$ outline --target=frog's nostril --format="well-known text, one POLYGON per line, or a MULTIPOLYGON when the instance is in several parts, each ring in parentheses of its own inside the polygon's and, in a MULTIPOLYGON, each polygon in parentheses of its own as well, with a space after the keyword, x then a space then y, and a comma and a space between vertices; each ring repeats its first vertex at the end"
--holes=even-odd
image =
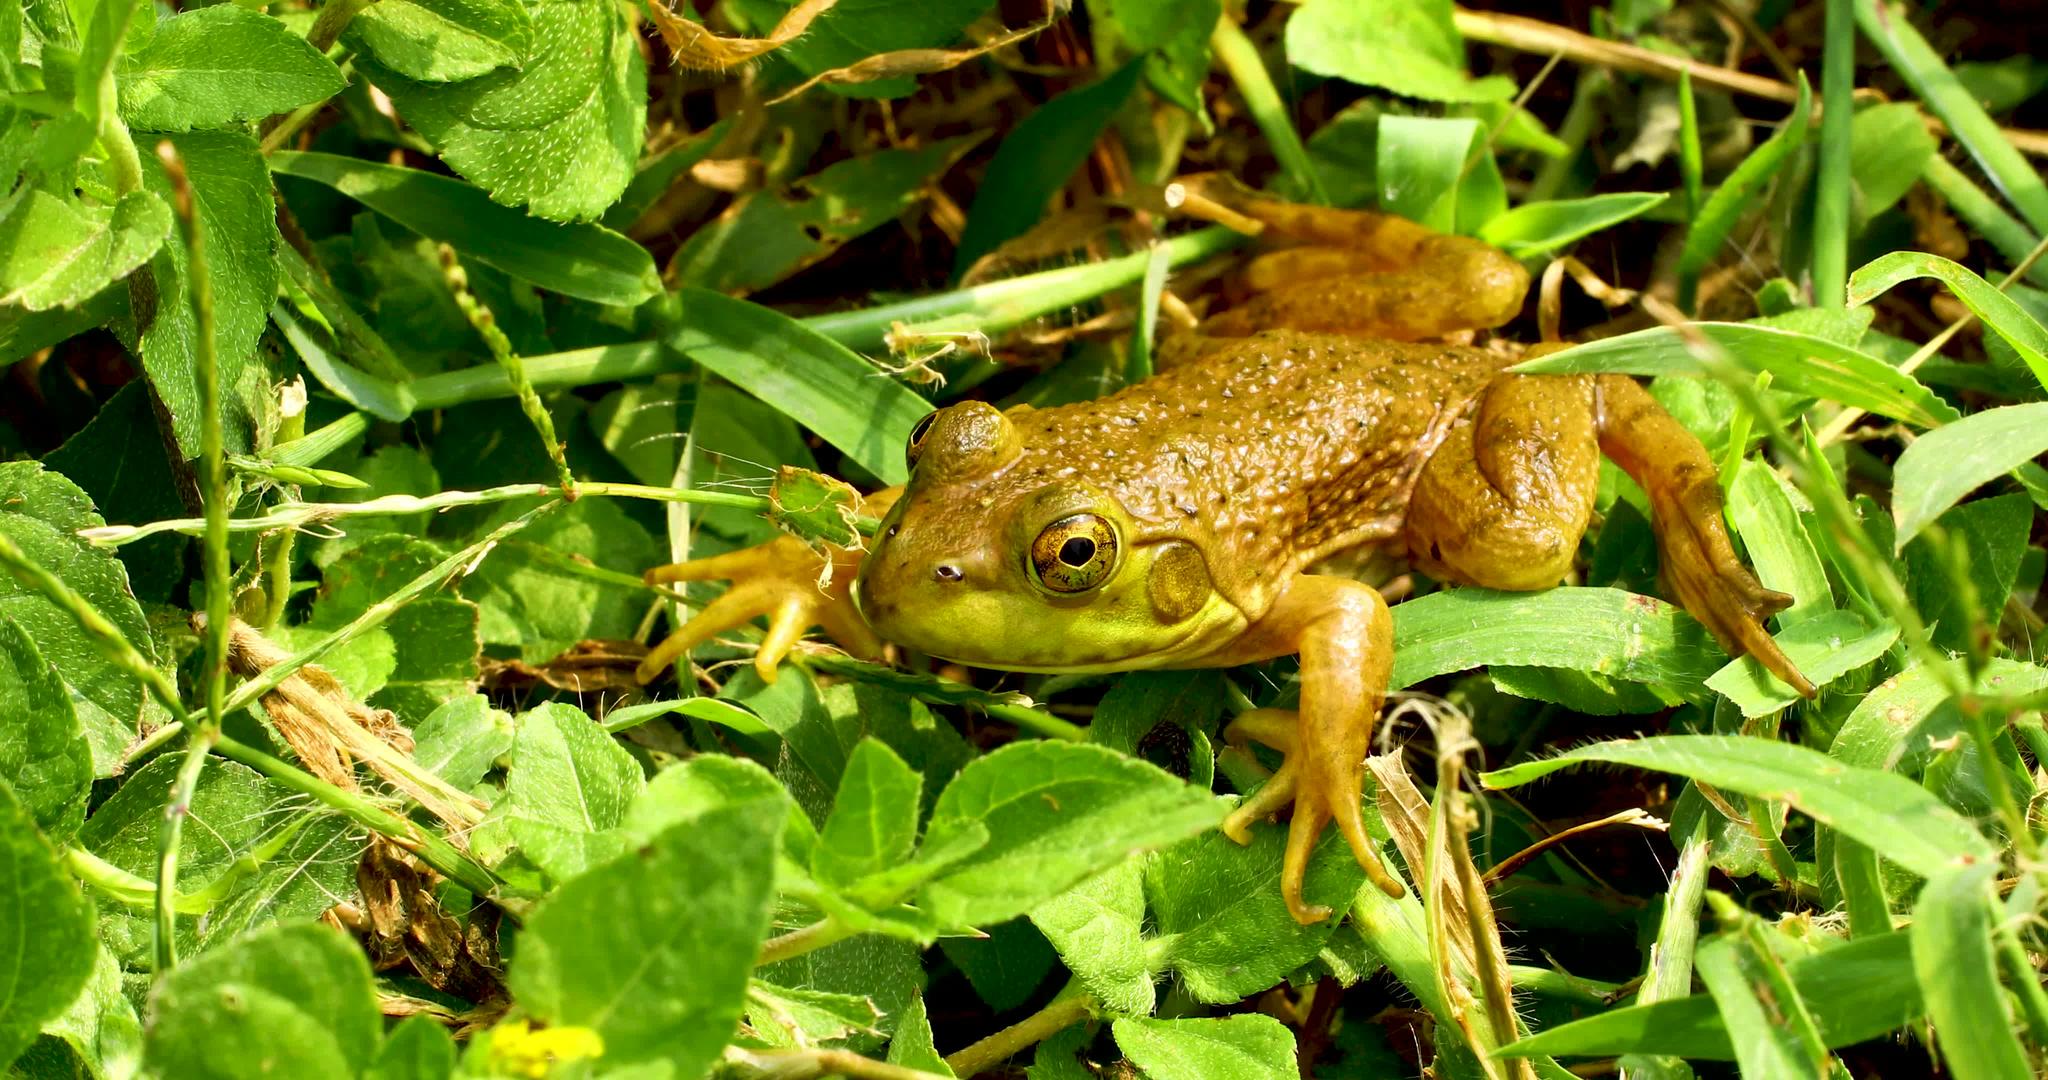
POLYGON ((934 568, 933 575, 935 579, 943 583, 954 583, 960 581, 964 576, 962 571, 959 567, 952 564, 940 564, 934 568))

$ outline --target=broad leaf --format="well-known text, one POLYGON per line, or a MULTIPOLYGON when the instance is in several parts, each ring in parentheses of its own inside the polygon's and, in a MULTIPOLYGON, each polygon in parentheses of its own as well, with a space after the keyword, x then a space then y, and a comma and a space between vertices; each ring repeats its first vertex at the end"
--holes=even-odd
POLYGON ((516 729, 510 714, 492 707, 485 695, 473 693, 449 698, 414 729, 414 759, 425 768, 458 787, 470 789, 513 750, 516 729))
MULTIPOLYGON (((1800 622, 1774 637, 1787 656, 1816 686, 1824 686, 1843 675, 1876 661, 1900 635, 1899 627, 1887 620, 1872 625, 1852 611, 1834 611, 1800 622)), ((1734 659, 1708 679, 1706 685, 1738 705, 1746 717, 1764 716, 1800 700, 1797 692, 1767 672, 1751 657, 1734 659)))
POLYGON ((1401 689, 1439 674, 1496 664, 1559 668, 1597 672, 1615 679, 1672 687, 1690 695, 1726 660, 1705 629, 1677 608, 1656 599, 1619 590, 1563 587, 1536 593, 1505 593, 1469 588, 1442 591, 1394 607, 1395 657, 1392 686, 1401 689))
POLYGON ((750 972, 768 927, 773 887, 773 858, 784 819, 783 809, 767 799, 714 809, 656 835, 641 849, 568 882, 542 902, 527 921, 507 982, 524 1009, 552 1026, 589 1026, 602 1038, 607 1064, 619 1066, 665 1061, 675 1076, 699 1076, 707 1070, 736 1028, 750 972))
POLYGON ((456 1047, 446 1027, 433 1016, 415 1015, 403 1020, 390 1031, 376 1057, 369 1080, 447 1080, 454 1075, 456 1064, 456 1047))
POLYGON ((532 20, 525 5, 517 0, 382 0, 366 8, 350 21, 346 37, 382 65, 407 78, 423 82, 453 82, 485 75, 501 67, 517 67, 525 62, 532 44, 532 20))
POLYGON ((948 926, 999 922, 1025 912, 1136 851, 1168 844, 1207 829, 1223 817, 1222 806, 1207 794, 1154 767, 1093 746, 1045 741, 1010 744, 967 765, 940 795, 927 832, 927 846, 939 845, 977 825, 988 830, 989 842, 920 890, 918 904, 948 926))
POLYGON ((1118 1047, 1152 1080, 1205 1080, 1224 1076, 1246 1080, 1292 1080, 1299 1075, 1293 1034, 1277 1020, 1257 1012, 1224 1017, 1171 1020, 1134 1018, 1117 1020, 1112 1024, 1118 1047))
POLYGON ((1398 95, 1440 102, 1504 101, 1515 93, 1513 81, 1497 75, 1474 80, 1466 71, 1463 41, 1453 25, 1451 0, 1308 0, 1288 20, 1285 37, 1288 62, 1309 72, 1388 90, 1398 95))
POLYGON ((1192 839, 1161 853, 1145 866, 1145 891, 1156 927, 1155 962, 1180 978, 1188 994, 1200 1002, 1231 1002, 1268 988, 1314 957, 1334 932, 1344 909, 1363 881, 1363 873, 1335 829, 1327 830, 1313 854, 1303 891, 1306 903, 1333 908, 1333 917, 1304 927, 1286 911, 1279 884, 1287 831, 1277 827, 1255 827, 1252 844, 1241 847, 1219 832, 1192 839))
POLYGON ((372 989, 370 968, 359 945, 339 932, 316 922, 272 928, 187 961, 167 976, 152 997, 144 1063, 160 1075, 210 1080, 246 1080, 276 1076, 355 1076, 371 1065, 380 1041, 380 1019, 372 989))
POLYGON ((531 59, 522 70, 506 69, 456 83, 421 83, 364 58, 358 65, 415 128, 440 150, 443 161, 507 206, 526 206, 534 215, 562 222, 599 218, 631 181, 645 128, 647 81, 645 62, 619 8, 593 0, 570 0, 532 7, 531 59))
POLYGON ((329 98, 343 89, 345 81, 335 64, 277 19, 238 5, 224 4, 187 10, 160 21, 148 45, 124 58, 118 83, 120 113, 130 126, 147 131, 186 131, 254 120, 329 98))
POLYGON ((2022 1079, 2034 1075, 2025 1050, 2014 1035, 1994 953, 1994 921, 2002 916, 1993 888, 1999 865, 1993 859, 1931 875, 1920 893, 1910 931, 1913 969, 1948 1067, 1957 1077, 2022 1079))
POLYGON ((169 206, 157 195, 144 191, 130 192, 111 207, 93 207, 26 186, 15 194, 0 221, 0 304, 15 304, 29 311, 77 307, 143 265, 162 247, 173 223, 169 206))
POLYGON ((92 757, 64 684, 19 624, 0 616, 0 775, 16 788, 37 827, 54 843, 67 843, 81 824, 93 776, 92 757))
POLYGON ((1484 223, 1477 232, 1478 237, 1518 258, 1532 258, 1560 248, 1593 233, 1650 211, 1668 198, 1668 193, 1606 193, 1579 199, 1526 202, 1484 223))
POLYGON ((62 1013, 84 986, 94 964, 93 908, 64 869, 58 855, 37 829, 35 818, 6 782, 0 782, 0 967, 11 974, 0 986, 0 1060, 10 1061, 33 1041, 41 1025, 62 1013))
MULTIPOLYGON (((51 572, 100 612, 151 662, 155 659, 152 635, 141 608, 129 590, 125 571, 111 553, 91 547, 75 535, 76 530, 104 524, 84 495, 72 482, 31 462, 0 463, 0 531, 36 563, 51 572)), ((42 657, 70 687, 78 718, 93 752, 94 776, 112 776, 123 752, 143 725, 161 720, 162 708, 146 699, 140 681, 108 658, 68 613, 7 575, 0 575, 0 618, 12 619, 35 643, 42 657)))
POLYGON ((898 865, 909 858, 916 843, 922 777, 878 739, 862 739, 848 759, 831 812, 820 832, 820 844, 813 855, 812 872, 827 885, 845 885, 898 865))
POLYGON ((641 766, 599 725, 573 706, 550 702, 519 717, 506 780, 506 803, 510 832, 525 855, 559 881, 566 880, 619 852, 616 839, 600 835, 622 823, 627 807, 646 786, 641 766))
POLYGON ((1031 920, 1051 942, 1077 980, 1112 1014, 1149 1016, 1155 1005, 1154 976, 1143 933, 1145 914, 1142 859, 1131 858, 1036 907, 1030 913, 1031 920))

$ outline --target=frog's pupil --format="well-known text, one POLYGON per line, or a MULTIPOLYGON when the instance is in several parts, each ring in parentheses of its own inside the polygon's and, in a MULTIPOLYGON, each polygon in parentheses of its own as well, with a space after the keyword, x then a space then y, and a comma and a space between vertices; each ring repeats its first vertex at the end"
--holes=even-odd
POLYGON ((1080 567, 1086 565, 1095 553, 1096 546, 1094 541, 1086 537, 1076 536, 1066 540, 1059 550, 1059 560, 1070 567, 1080 567))

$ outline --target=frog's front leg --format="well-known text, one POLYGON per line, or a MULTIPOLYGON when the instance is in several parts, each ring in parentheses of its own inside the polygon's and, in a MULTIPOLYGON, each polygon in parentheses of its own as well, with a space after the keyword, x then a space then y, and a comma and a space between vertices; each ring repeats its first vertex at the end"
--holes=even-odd
POLYGON ((1366 875, 1389 896, 1401 896, 1405 889, 1380 861, 1377 847, 1365 829, 1361 807, 1363 767, 1390 678, 1392 659, 1392 620, 1385 601, 1374 588, 1346 579, 1317 575, 1297 575, 1271 607, 1232 648, 1228 663, 1290 653, 1300 656, 1301 701, 1298 711, 1257 710, 1240 717, 1225 734, 1234 741, 1252 739, 1277 747, 1286 757, 1281 769, 1232 813, 1222 828, 1239 843, 1249 841, 1248 827, 1292 800, 1294 807, 1283 864, 1282 891, 1290 914, 1304 925, 1328 918, 1330 909, 1305 903, 1302 892, 1310 856, 1325 826, 1334 821, 1366 875))
MULTIPOLYGON (((695 646, 764 615, 769 624, 753 663, 764 682, 774 682, 778 667, 807 629, 815 625, 852 654, 868 659, 881 655, 883 642, 867 624, 851 601, 851 590, 865 552, 857 550, 836 550, 828 583, 819 585, 826 558, 792 536, 784 536, 754 547, 650 569, 643 576, 649 584, 720 580, 732 581, 731 587, 664 639, 642 661, 635 672, 639 683, 649 683, 695 646)), ((885 512, 902 493, 899 487, 867 495, 861 511, 872 516, 885 512)))

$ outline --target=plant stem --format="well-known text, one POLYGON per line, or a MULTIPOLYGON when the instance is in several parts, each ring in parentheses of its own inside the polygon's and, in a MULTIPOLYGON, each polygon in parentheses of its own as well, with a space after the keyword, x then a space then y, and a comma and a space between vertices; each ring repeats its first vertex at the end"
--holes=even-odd
MULTIPOLYGON (((235 711, 256 701, 282 683, 285 678, 335 648, 378 625, 412 600, 451 578, 467 572, 468 568, 504 539, 522 529, 561 504, 557 501, 544 504, 498 527, 489 534, 436 564, 379 602, 373 604, 351 622, 299 650, 240 685, 226 701, 226 711, 235 711)), ((218 628, 224 635, 228 624, 222 618, 218 628)))
POLYGON ((452 245, 442 243, 438 250, 446 282, 459 309, 486 344, 521 404, 522 410, 540 438, 545 452, 555 466, 563 496, 573 501, 575 482, 564 455, 564 446, 557 436, 551 415, 527 375, 523 361, 504 332, 496 323, 494 313, 469 290, 466 273, 452 245))
POLYGON ((1091 1017, 1099 1004, 1091 994, 1073 993, 1056 999, 1038 1012, 1018 1023, 995 1033, 947 1057, 946 1063, 958 1077, 968 1080, 1075 1023, 1091 1017))
POLYGON ((1811 269, 1814 303, 1825 310, 1844 307, 1850 218, 1852 97, 1854 89, 1854 53, 1856 42, 1853 0, 1826 0, 1822 90, 1822 115, 1813 225, 1814 235, 1811 269))
POLYGON ((1044 737, 1069 741, 1084 742, 1089 740, 1088 730, 1044 711, 1026 706, 991 702, 979 707, 990 716, 1005 721, 1044 737))
POLYGON ((851 1080, 944 1080, 938 1074, 880 1061, 847 1050, 821 1049, 763 1050, 729 1047, 726 1052, 727 1062, 738 1062, 758 1071, 758 1080, 816 1080, 821 1077, 845 1077, 851 1080))
MULTIPOLYGON (((2011 919, 1997 919, 1995 925, 1996 951, 2015 995, 2018 999, 2032 1039, 2037 1045, 2048 1046, 2048 991, 2043 988, 2040 974, 2029 959, 2011 919)), ((1998 905, 1993 901, 1994 914, 1998 913, 1998 905)))
MULTIPOLYGON (((552 485, 527 482, 474 491, 450 490, 427 496, 393 495, 352 503, 281 503, 261 515, 235 519, 227 524, 231 532, 258 532, 294 528, 350 517, 424 513, 465 506, 490 504, 524 498, 558 496, 562 492, 552 485)), ((770 504, 766 497, 719 491, 695 491, 624 483, 578 482, 570 486, 576 497, 595 496, 638 498, 656 501, 721 506, 765 512, 770 504)), ((81 536, 98 547, 119 547, 165 531, 191 535, 204 530, 204 519, 165 519, 139 526, 105 526, 80 531, 81 536)))
POLYGON ((160 979, 177 965, 175 931, 178 867, 183 826, 207 759, 210 741, 218 730, 217 725, 202 724, 188 735, 185 759, 176 778, 170 799, 164 809, 164 825, 160 836, 157 887, 153 903, 155 916, 154 929, 155 976, 160 979))
POLYGON ((307 43, 323 54, 334 45, 350 21, 374 0, 329 0, 320 9, 315 21, 307 34, 307 43))
POLYGON ((188 714, 169 678, 142 654, 127 637, 87 600, 54 575, 27 557, 9 536, 0 533, 0 566, 25 587, 37 592, 68 614, 105 657, 137 680, 179 722, 187 721, 188 714))
POLYGON ((280 464, 304 467, 313 466, 368 431, 370 419, 365 413, 351 412, 301 438, 281 443, 273 447, 268 455, 271 460, 280 464))
MULTIPOLYGON (((292 558, 297 532, 293 530, 284 530, 273 540, 268 554, 266 595, 267 601, 263 624, 264 629, 274 626, 282 620, 290 594, 292 558)), ((306 399, 303 380, 299 379, 287 385, 282 394, 278 435, 281 441, 292 441, 304 436, 306 399)), ((289 489, 295 496, 299 489, 295 486, 289 489)))
MULTIPOLYGON (((155 909, 159 892, 155 883, 107 862, 86 849, 74 846, 65 851, 66 867, 73 875, 103 894, 130 908, 150 910, 155 909)), ((174 897, 172 905, 178 914, 191 915, 203 914, 212 908, 213 898, 181 894, 174 897)))
POLYGON ((479 896, 499 900, 503 885, 486 869, 433 832, 376 805, 360 794, 343 790, 270 755, 222 735, 214 740, 214 752, 257 770, 288 789, 309 796, 406 849, 436 871, 479 896))
POLYGON ((1293 124, 1286 107, 1257 49, 1228 11, 1220 16, 1210 38, 1211 51, 1222 64, 1246 102, 1246 106, 1284 171, 1314 203, 1326 205, 1331 201, 1316 169, 1293 124))
POLYGON ((857 930, 829 917, 820 921, 765 941, 755 966, 764 966, 797 957, 857 935, 857 930))

